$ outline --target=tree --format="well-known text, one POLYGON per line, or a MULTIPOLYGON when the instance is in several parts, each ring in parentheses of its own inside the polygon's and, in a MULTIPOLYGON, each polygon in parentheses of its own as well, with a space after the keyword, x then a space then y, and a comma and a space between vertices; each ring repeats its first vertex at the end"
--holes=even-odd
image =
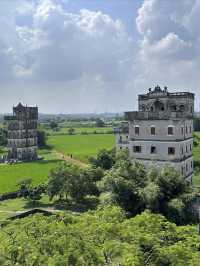
POLYGON ((55 121, 51 121, 49 125, 52 130, 56 130, 58 127, 58 123, 55 121))
POLYGON ((178 265, 199 266, 200 256, 199 248, 200 238, 194 226, 177 226, 173 223, 169 222, 166 218, 158 214, 153 214, 148 210, 132 218, 127 219, 126 214, 122 209, 117 206, 107 206, 103 208, 81 214, 64 213, 55 215, 48 217, 41 215, 34 215, 27 218, 17 220, 2 227, 0 231, 0 265, 72 265, 76 266, 97 265, 101 266, 106 265, 131 265, 138 266, 145 265, 164 266, 169 265, 174 266, 178 265))
POLYGON ((98 118, 96 120, 96 126, 99 127, 104 127, 105 125, 104 121, 102 119, 98 118))
POLYGON ((145 169, 144 166, 136 162, 131 161, 127 151, 123 151, 118 154, 114 166, 109 170, 98 184, 100 191, 104 195, 100 197, 104 201, 116 203, 132 215, 135 215, 146 209, 152 210, 152 212, 164 214, 168 219, 178 224, 184 224, 188 222, 195 222, 197 216, 193 212, 192 206, 198 196, 197 192, 190 186, 186 182, 180 174, 172 167, 165 167, 160 171, 154 168, 145 169))
POLYGON ((96 167, 100 167, 105 170, 111 169, 115 162, 116 157, 115 159, 116 154, 115 153, 115 149, 109 150, 103 149, 99 151, 96 158, 95 157, 91 157, 90 159, 90 163, 96 167))
POLYGON ((68 130, 68 134, 71 135, 75 134, 75 129, 73 128, 69 128, 68 130))
POLYGON ((28 178, 27 179, 21 180, 18 184, 19 189, 20 193, 20 195, 29 200, 32 201, 40 200, 41 198, 42 193, 46 192, 45 191, 45 187, 43 185, 37 186, 39 187, 34 187, 32 184, 32 179, 28 178))
POLYGON ((140 166, 140 168, 138 164, 132 164, 127 151, 122 151, 124 152, 119 153, 117 157, 116 162, 112 169, 108 172, 106 174, 103 178, 99 183, 99 187, 101 192, 109 192, 114 202, 118 204, 124 209, 134 215, 140 212, 143 208, 143 203, 141 199, 139 188, 138 184, 143 183, 145 178, 144 171, 144 167, 140 166))
POLYGON ((39 148, 43 148, 47 146, 47 137, 46 132, 42 130, 38 130, 37 133, 38 142, 38 146, 39 148))
POLYGON ((99 170, 84 169, 74 164, 64 162, 57 167, 51 171, 49 178, 47 191, 51 201, 56 195, 60 199, 71 200, 78 202, 82 201, 86 195, 94 195, 99 193, 96 186, 96 174, 101 175, 99 170))

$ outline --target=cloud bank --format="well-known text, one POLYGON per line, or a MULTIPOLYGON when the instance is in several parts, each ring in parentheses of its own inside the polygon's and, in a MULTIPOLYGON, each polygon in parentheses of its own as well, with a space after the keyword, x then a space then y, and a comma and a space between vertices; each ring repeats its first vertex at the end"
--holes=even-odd
POLYGON ((120 18, 120 11, 118 19, 114 19, 111 15, 101 11, 88 10, 81 6, 78 12, 68 10, 68 1, 54 0, 39 0, 35 1, 21 0, 1 1, 0 6, 0 90, 1 102, 0 111, 9 111, 10 106, 20 100, 29 104, 38 104, 43 112, 83 112, 124 111, 137 106, 137 93, 141 93, 146 89, 157 84, 163 86, 167 85, 170 89, 176 89, 195 92, 199 98, 200 36, 200 28, 198 24, 200 12, 200 4, 198 0, 165 1, 161 0, 144 0, 139 8, 137 17, 133 18, 132 27, 136 27, 139 34, 137 39, 130 35, 130 31, 120 18))

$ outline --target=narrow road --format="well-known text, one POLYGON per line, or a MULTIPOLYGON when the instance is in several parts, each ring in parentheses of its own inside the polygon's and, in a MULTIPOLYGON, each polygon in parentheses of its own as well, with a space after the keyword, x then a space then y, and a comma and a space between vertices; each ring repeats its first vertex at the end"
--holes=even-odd
POLYGON ((71 157, 64 154, 56 150, 54 150, 54 153, 61 159, 65 161, 73 163, 79 166, 86 167, 88 167, 88 164, 81 161, 77 159, 71 158, 71 157))

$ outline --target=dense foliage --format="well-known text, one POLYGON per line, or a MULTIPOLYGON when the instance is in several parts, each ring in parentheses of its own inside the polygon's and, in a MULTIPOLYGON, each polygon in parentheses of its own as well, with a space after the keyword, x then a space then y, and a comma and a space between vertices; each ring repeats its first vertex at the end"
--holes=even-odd
POLYGON ((115 163, 116 158, 115 149, 109 150, 103 149, 99 151, 96 157, 91 157, 90 159, 90 163, 95 167, 100 167, 105 170, 108 170, 112 168, 112 167, 115 163))
POLYGON ((193 212, 192 206, 197 196, 197 192, 193 190, 193 188, 188 185, 183 178, 174 168, 166 167, 159 171, 155 168, 145 169, 144 166, 137 162, 133 162, 129 157, 128 152, 124 151, 117 156, 116 162, 110 171, 107 171, 104 177, 99 183, 99 188, 102 193, 101 197, 102 203, 118 203, 124 210, 128 211, 131 215, 135 215, 146 209, 148 209, 156 213, 162 213, 170 220, 179 224, 184 224, 188 222, 194 222, 197 217, 193 212))
POLYGON ((82 168, 74 164, 64 162, 57 167, 51 171, 48 183, 47 191, 51 200, 56 196, 60 199, 71 200, 78 202, 82 201, 86 195, 97 195, 98 191, 96 185, 97 181, 102 178, 103 174, 102 170, 98 168, 82 168))
POLYGON ((36 187, 34 187, 32 183, 32 179, 28 178, 26 179, 24 179, 18 182, 19 194, 21 196, 31 201, 36 201, 41 199, 42 195, 45 191, 46 189, 44 185, 40 185, 36 187))
POLYGON ((37 133, 38 142, 38 146, 39 148, 43 148, 47 146, 47 136, 46 131, 42 130, 38 130, 37 133))
POLYGON ((200 238, 195 227, 188 226, 178 227, 174 224, 167 221, 163 216, 147 212, 130 219, 126 219, 123 211, 118 207, 113 206, 93 212, 86 213, 79 216, 70 214, 61 216, 44 217, 39 215, 19 220, 4 227, 0 232, 0 265, 53 265, 80 266, 97 265, 101 266, 110 265, 142 266, 140 265, 163 266, 169 265, 173 266, 182 265, 195 266, 199 265, 200 257, 200 238))

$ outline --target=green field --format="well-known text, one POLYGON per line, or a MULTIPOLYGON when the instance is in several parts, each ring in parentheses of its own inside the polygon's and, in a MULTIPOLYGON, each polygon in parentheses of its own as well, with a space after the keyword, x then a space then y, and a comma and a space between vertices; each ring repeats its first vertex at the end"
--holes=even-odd
POLYGON ((58 157, 55 152, 57 151, 66 155, 71 154, 76 158, 85 161, 91 156, 95 156, 100 149, 104 148, 109 149, 114 147, 114 135, 110 134, 92 134, 90 135, 72 135, 50 136, 48 142, 52 146, 53 150, 40 150, 39 154, 44 157, 44 160, 35 162, 14 164, 12 165, 4 164, 0 164, 0 194, 16 190, 18 181, 27 178, 32 178, 35 185, 45 181, 46 180, 51 169, 55 167, 60 161, 58 157))
POLYGON ((48 142, 53 148, 54 149, 66 155, 68 155, 72 154, 74 158, 81 159, 79 160, 86 161, 91 156, 95 156, 99 150, 104 148, 106 149, 110 149, 114 147, 115 143, 115 138, 113 134, 93 134, 89 135, 71 135, 73 136, 68 135, 64 136, 65 135, 59 136, 49 136, 48 142))
POLYGON ((15 216, 17 211, 27 211, 28 209, 35 208, 45 208, 52 207, 52 203, 49 200, 48 196, 46 195, 44 195, 41 199, 40 201, 34 202, 29 201, 23 198, 19 198, 12 200, 14 199, 7 200, 0 202, 0 222, 12 216, 15 216))
POLYGON ((50 170, 55 167, 59 160, 46 160, 42 161, 28 163, 24 163, 11 165, 1 165, 0 168, 0 193, 10 192, 11 191, 15 191, 17 188, 17 184, 20 180, 28 178, 32 178, 35 185, 45 181, 47 178, 50 170))
POLYGON ((17 190, 17 183, 21 180, 27 178, 32 178, 33 180, 33 184, 38 184, 46 180, 49 174, 49 171, 57 165, 60 161, 54 153, 48 150, 40 150, 39 153, 42 157, 43 155, 44 160, 34 162, 13 164, 12 165, 8 164, 0 164, 0 193, 3 193, 17 190))

